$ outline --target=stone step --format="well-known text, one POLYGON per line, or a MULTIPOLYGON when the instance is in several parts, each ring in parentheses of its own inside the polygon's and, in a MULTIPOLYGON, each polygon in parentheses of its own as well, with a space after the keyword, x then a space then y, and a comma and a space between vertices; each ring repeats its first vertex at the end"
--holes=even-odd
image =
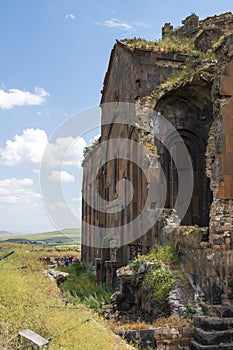
POLYGON ((223 306, 221 305, 217 305, 207 304, 203 302, 202 305, 202 309, 205 315, 212 316, 214 317, 218 315, 218 310, 223 306))
POLYGON ((219 316, 221 318, 233 318, 233 306, 220 306, 217 310, 217 316, 219 316))
POLYGON ((198 343, 194 340, 192 340, 190 344, 190 350, 221 350, 219 349, 226 350, 232 350, 233 348, 233 344, 228 344, 210 345, 202 345, 198 343))
POLYGON ((200 328, 205 331, 220 331, 233 329, 233 318, 222 318, 216 317, 200 316, 196 316, 198 317, 194 317, 194 326, 198 328, 200 328))
POLYGON ((233 330, 213 331, 205 331, 199 328, 195 328, 194 333, 194 339, 199 343, 203 345, 218 345, 222 343, 232 344, 232 350, 233 348, 233 330))
POLYGON ((155 348, 155 340, 154 329, 142 329, 140 330, 130 330, 118 331, 117 334, 125 339, 127 342, 137 344, 142 347, 149 346, 153 349, 155 348))

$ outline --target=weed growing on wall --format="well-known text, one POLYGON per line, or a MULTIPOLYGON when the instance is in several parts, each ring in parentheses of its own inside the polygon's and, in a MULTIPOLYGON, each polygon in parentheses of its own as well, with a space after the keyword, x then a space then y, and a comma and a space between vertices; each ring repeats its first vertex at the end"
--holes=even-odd
POLYGON ((131 39, 126 39, 121 42, 125 43, 129 48, 134 49, 143 49, 160 52, 169 53, 173 53, 177 52, 184 53, 188 53, 186 54, 193 52, 195 49, 195 40, 192 38, 181 38, 173 35, 165 37, 163 40, 152 41, 148 41, 144 39, 135 37, 131 39))
POLYGON ((143 282, 143 286, 147 289, 152 290, 152 296, 154 299, 162 304, 165 304, 168 296, 169 292, 173 290, 175 286, 173 280, 173 275, 172 268, 176 266, 178 261, 176 256, 171 246, 156 246, 148 255, 144 255, 135 260, 132 265, 134 270, 138 272, 140 268, 148 262, 151 266, 145 275, 143 282))
POLYGON ((166 302, 169 292, 173 290, 175 285, 174 284, 172 280, 173 276, 171 271, 169 267, 161 264, 159 267, 153 268, 146 275, 143 282, 144 287, 149 289, 152 290, 152 297, 157 301, 163 304, 166 302))

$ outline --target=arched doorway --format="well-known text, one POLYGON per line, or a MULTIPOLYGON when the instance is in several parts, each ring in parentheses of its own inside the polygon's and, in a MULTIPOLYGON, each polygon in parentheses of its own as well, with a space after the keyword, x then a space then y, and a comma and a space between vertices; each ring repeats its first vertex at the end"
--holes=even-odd
MULTIPOLYGON (((205 173, 205 146, 202 140, 194 133, 189 130, 179 130, 179 134, 186 146, 192 162, 193 172, 193 188, 192 197, 186 213, 182 221, 182 225, 189 225, 208 226, 209 220, 209 212, 212 199, 212 192, 210 191, 209 180, 205 173)), ((167 182, 167 189, 166 208, 174 208, 177 198, 179 187, 183 185, 179 183, 177 170, 170 153, 166 150, 164 154, 163 168, 164 170, 167 182)), ((170 151, 174 154, 179 153, 182 149, 183 145, 180 145, 181 139, 176 135, 170 135, 167 144, 170 151)), ((179 172, 184 172, 184 177, 187 171, 185 159, 180 166, 179 164, 179 172)))
MULTIPOLYGON (((212 194, 210 187, 209 180, 205 173, 205 168, 206 160, 205 155, 210 126, 213 120, 213 115, 211 97, 211 84, 205 84, 201 81, 197 81, 193 84, 190 84, 175 91, 166 94, 159 100, 155 108, 156 112, 170 122, 175 128, 179 132, 163 136, 166 141, 167 148, 155 139, 161 163, 167 182, 167 195, 165 208, 174 208, 176 201, 179 188, 183 184, 179 184, 177 170, 171 155, 180 152, 182 139, 186 146, 192 161, 193 171, 193 179, 194 183, 191 201, 189 205, 186 213, 181 223, 184 225, 191 225, 208 226, 209 222, 209 212, 212 201, 212 194)), ((185 161, 184 160, 178 170, 185 173, 186 169, 185 161)))

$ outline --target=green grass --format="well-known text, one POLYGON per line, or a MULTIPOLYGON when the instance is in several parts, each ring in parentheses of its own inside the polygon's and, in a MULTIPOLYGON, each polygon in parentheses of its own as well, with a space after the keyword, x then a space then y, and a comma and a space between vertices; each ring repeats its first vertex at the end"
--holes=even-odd
POLYGON ((110 304, 110 297, 113 293, 113 291, 102 285, 96 286, 95 276, 91 275, 80 265, 74 265, 75 264, 63 268, 62 270, 70 274, 69 278, 61 285, 61 289, 64 295, 74 303, 78 303, 82 302, 92 309, 98 312, 102 312, 102 303, 110 304))
MULTIPOLYGON (((0 321, 0 348, 6 348, 12 350, 18 348, 16 339, 18 332, 26 328, 30 329, 39 334, 47 339, 51 339, 49 349, 52 350, 100 350, 127 349, 126 344, 120 339, 115 337, 98 315, 81 303, 75 305, 71 304, 65 305, 62 299, 61 293, 54 282, 51 282, 49 278, 43 274, 44 266, 39 259, 45 252, 28 250, 28 246, 0 243, 0 256, 10 251, 16 252, 4 260, 0 261, 0 310, 1 314, 0 321), (28 266, 22 270, 20 266, 28 266)), ((27 348, 23 347, 22 350, 27 348)))

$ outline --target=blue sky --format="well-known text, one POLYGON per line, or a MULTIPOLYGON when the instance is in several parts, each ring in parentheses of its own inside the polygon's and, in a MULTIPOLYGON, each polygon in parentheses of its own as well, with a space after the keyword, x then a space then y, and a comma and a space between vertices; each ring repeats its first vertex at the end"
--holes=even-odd
MULTIPOLYGON (((195 0, 190 1, 178 0, 157 1, 153 0, 136 1, 130 0, 103 0, 90 2, 82 0, 1 0, 0 5, 0 29, 1 35, 0 80, 0 230, 15 232, 39 232, 78 225, 66 218, 58 223, 51 223, 42 202, 41 186, 39 182, 40 165, 43 152, 48 144, 50 163, 47 172, 49 187, 61 179, 66 197, 78 217, 80 212, 81 195, 77 185, 77 174, 81 174, 80 163, 83 148, 99 131, 85 132, 71 150, 70 161, 67 161, 61 175, 56 162, 57 158, 61 157, 68 144, 74 142, 74 135, 65 135, 58 141, 49 139, 56 129, 74 113, 98 104, 111 50, 116 39, 136 36, 152 40, 161 38, 161 28, 165 22, 170 22, 175 26, 181 25, 182 19, 194 12, 201 18, 233 10, 232 0, 195 0)), ((58 200, 54 205, 53 210, 58 210, 60 218, 64 212, 63 202, 58 200)), ((77 118, 77 133, 79 133, 79 124, 85 127, 85 119, 81 113, 77 118)))

